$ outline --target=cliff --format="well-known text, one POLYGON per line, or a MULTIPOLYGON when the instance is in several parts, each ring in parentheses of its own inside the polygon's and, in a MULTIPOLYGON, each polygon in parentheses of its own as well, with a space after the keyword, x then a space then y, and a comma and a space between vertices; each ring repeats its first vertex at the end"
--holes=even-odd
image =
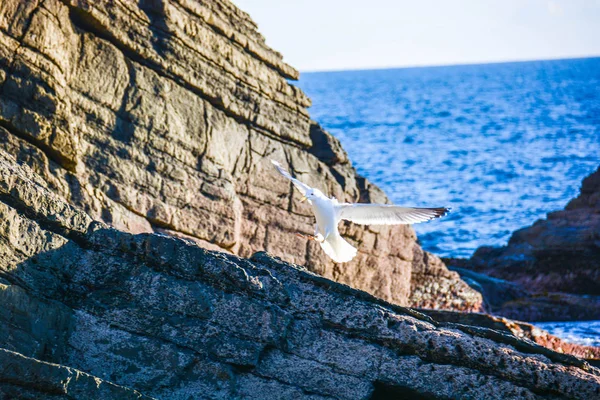
POLYGON ((131 2, 78 0, 4 1, 0 5, 0 147, 31 167, 47 184, 49 189, 98 220, 130 233, 162 233, 191 239, 202 246, 246 257, 262 249, 291 262, 308 266, 309 270, 401 305, 480 311, 482 298, 434 255, 423 252, 411 227, 362 227, 346 224, 340 230, 361 250, 354 262, 338 266, 328 259, 314 242, 297 239, 295 232, 312 233, 313 217, 307 205, 300 204, 289 183, 277 175, 268 160, 277 159, 304 181, 344 201, 387 202, 386 195, 357 174, 337 140, 311 121, 307 112, 310 100, 288 81, 298 78, 298 72, 282 61, 281 55, 268 47, 249 16, 227 1, 166 0, 131 2))
POLYGON ((153 398, 271 399, 276 398, 319 399, 379 399, 383 398, 474 399, 591 399, 600 396, 600 371, 575 357, 558 353, 499 330, 435 320, 412 309, 400 307, 259 252, 249 259, 202 248, 192 241, 154 233, 132 234, 112 229, 80 211, 49 189, 44 179, 0 150, 0 295, 3 306, 0 310, 0 393, 5 398, 153 398))
POLYGON ((600 168, 583 180, 580 194, 562 210, 549 213, 547 219, 539 220, 532 225, 514 232, 507 246, 497 248, 491 247, 480 247, 470 260, 448 260, 452 267, 484 295, 488 310, 512 318, 530 320, 561 320, 596 319, 600 313, 600 168))
MULTIPOLYGON (((0 299, 0 398, 170 398, 252 399, 293 398, 321 399, 436 398, 592 398, 600 395, 600 371, 579 358, 543 347, 516 331, 472 317, 461 319, 440 313, 430 316, 404 305, 460 310, 481 310, 482 297, 433 255, 421 250, 411 227, 362 227, 346 223, 341 230, 361 251, 354 263, 338 265, 325 258, 315 244, 297 239, 295 232, 311 233, 312 212, 296 199, 291 185, 275 173, 268 160, 278 159, 303 180, 342 200, 388 202, 387 196, 356 173, 339 143, 309 118, 307 97, 289 82, 299 74, 268 46, 249 17, 227 1, 153 0, 134 2, 69 0, 17 1, 0 1, 0 299)), ((586 357, 595 356, 594 349, 550 348, 586 357)))

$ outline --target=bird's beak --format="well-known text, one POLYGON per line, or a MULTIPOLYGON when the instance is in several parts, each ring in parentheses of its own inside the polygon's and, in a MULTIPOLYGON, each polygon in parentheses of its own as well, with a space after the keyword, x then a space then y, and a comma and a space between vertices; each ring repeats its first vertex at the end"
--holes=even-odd
POLYGON ((305 196, 303 196, 300 201, 303 202, 305 202, 307 199, 307 197, 305 196))

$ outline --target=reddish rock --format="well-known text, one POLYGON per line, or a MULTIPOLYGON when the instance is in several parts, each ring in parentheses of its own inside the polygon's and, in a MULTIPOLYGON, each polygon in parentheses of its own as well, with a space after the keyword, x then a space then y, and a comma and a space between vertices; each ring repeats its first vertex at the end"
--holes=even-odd
POLYGON ((468 312, 481 311, 481 301, 482 295, 478 288, 473 288, 464 281, 457 272, 449 270, 440 258, 423 250, 415 244, 413 257, 410 303, 415 307, 433 309, 440 309, 464 311, 468 312))

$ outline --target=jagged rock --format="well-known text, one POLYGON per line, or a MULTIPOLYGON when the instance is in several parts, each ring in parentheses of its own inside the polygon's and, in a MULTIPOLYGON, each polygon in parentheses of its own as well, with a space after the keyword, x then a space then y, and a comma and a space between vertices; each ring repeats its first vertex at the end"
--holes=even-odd
POLYGON ((204 249, 192 241, 158 234, 132 234, 112 229, 65 202, 25 165, 20 166, 0 149, 0 294, 2 301, 0 346, 11 360, 0 368, 0 391, 8 396, 24 394, 35 398, 40 390, 77 398, 121 398, 145 395, 168 399, 207 398, 239 399, 248 398, 367 399, 371 398, 500 399, 591 399, 600 396, 600 371, 579 358, 553 351, 503 331, 457 323, 439 322, 415 310, 388 303, 369 294, 332 281, 261 252, 248 259, 204 249), (85 375, 80 383, 72 367, 99 378, 85 375))
POLYGON ((481 297, 433 256, 414 258, 414 253, 421 253, 412 227, 363 227, 344 224, 341 232, 361 249, 356 261, 338 266, 325 257, 315 243, 299 240, 293 233, 312 233, 313 218, 307 205, 299 204, 288 181, 278 176, 268 161, 272 158, 284 163, 302 179, 343 201, 389 201, 383 193, 356 174, 339 142, 308 118, 309 98, 286 80, 298 78, 298 73, 267 46, 249 16, 225 0, 169 0, 126 2, 77 0, 7 1, 0 2, 0 147, 34 169, 52 190, 89 214, 93 218, 130 233, 160 232, 193 240, 205 247, 222 250, 246 257, 263 249, 292 262, 305 265, 313 271, 402 305, 430 305, 467 310, 481 310, 481 297), (437 275, 443 282, 434 288, 437 275))
POLYGON ((0 392, 0 398, 5 399, 96 399, 100 400, 109 399, 151 399, 151 397, 145 396, 138 392, 103 380, 78 370, 33 359, 12 351, 0 348, 0 392))

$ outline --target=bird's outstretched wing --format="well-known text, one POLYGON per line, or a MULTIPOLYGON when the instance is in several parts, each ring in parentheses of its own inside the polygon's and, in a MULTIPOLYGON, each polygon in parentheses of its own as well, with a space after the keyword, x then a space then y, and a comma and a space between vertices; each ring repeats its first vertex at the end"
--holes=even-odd
POLYGON ((282 175, 288 179, 291 180, 295 187, 300 191, 303 196, 306 196, 307 192, 311 191, 312 189, 311 187, 305 184, 294 178, 275 160, 271 160, 271 161, 281 175, 282 175))
POLYGON ((407 224, 412 224, 426 221, 444 216, 449 212, 449 208, 418 208, 381 204, 351 203, 344 203, 336 206, 337 214, 337 218, 350 221, 359 224, 369 225, 372 224, 384 225, 407 224))

